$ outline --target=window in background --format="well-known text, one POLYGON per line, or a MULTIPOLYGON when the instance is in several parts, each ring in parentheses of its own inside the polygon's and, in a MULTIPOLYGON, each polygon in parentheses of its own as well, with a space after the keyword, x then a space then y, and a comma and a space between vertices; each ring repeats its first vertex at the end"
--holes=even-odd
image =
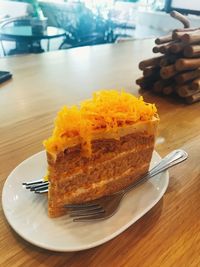
POLYGON ((190 14, 195 14, 200 15, 200 1, 198 0, 189 0, 191 1, 185 0, 166 0, 166 10, 169 12, 174 9, 181 12, 181 13, 190 14))

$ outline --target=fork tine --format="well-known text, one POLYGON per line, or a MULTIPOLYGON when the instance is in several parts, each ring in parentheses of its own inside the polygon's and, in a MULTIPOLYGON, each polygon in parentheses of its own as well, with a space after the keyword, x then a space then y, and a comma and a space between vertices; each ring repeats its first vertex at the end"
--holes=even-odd
POLYGON ((48 192, 48 188, 46 189, 47 188, 38 190, 33 191, 37 194, 41 194, 46 193, 48 192))
POLYGON ((22 185, 28 185, 26 186, 31 185, 44 183, 44 181, 40 179, 40 180, 33 181, 29 182, 23 182, 22 185))
POLYGON ((80 218, 87 218, 87 217, 100 215, 102 216, 105 212, 105 210, 104 209, 100 209, 98 210, 92 211, 84 213, 75 213, 71 214, 71 212, 69 215, 70 217, 79 219, 80 218))
POLYGON ((77 204, 65 204, 64 206, 65 208, 69 208, 73 209, 73 208, 75 209, 78 208, 76 209, 80 208, 81 210, 81 208, 96 207, 100 205, 96 203, 89 203, 85 202, 87 203, 77 204))
POLYGON ((98 208, 89 209, 79 210, 69 210, 70 217, 72 214, 73 216, 86 215, 90 215, 100 212, 105 212, 105 211, 102 207, 98 207, 98 208))
POLYGON ((26 187, 26 189, 30 189, 30 191, 34 191, 42 189, 47 189, 48 188, 48 184, 40 184, 42 185, 32 186, 26 187))
POLYGON ((70 212, 81 212, 94 211, 92 210, 103 208, 99 205, 93 205, 95 206, 78 207, 68 208, 66 209, 70 212))
POLYGON ((99 214, 98 212, 98 214, 89 216, 79 217, 73 219, 74 222, 83 222, 98 221, 106 218, 104 215, 104 213, 99 214))

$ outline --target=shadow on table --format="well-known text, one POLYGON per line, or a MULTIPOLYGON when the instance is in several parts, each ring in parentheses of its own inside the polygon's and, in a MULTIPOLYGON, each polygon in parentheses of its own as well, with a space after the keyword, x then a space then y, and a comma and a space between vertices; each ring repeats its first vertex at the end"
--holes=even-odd
POLYGON ((158 99, 160 103, 161 98, 164 101, 169 102, 167 103, 175 105, 174 104, 178 106, 179 105, 184 105, 188 106, 189 105, 185 102, 184 98, 182 98, 175 94, 169 95, 169 96, 161 94, 155 93, 151 90, 146 90, 139 88, 138 90, 139 94, 145 97, 145 101, 150 102, 154 102, 156 105, 156 99, 158 99))

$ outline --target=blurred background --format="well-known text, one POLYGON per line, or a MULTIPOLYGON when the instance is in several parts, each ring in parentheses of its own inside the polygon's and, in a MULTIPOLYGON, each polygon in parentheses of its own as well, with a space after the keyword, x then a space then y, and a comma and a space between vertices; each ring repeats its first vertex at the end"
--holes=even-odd
POLYGON ((82 0, 78 1, 72 0, 11 0, 0 0, 0 57, 29 53, 39 53, 61 49, 69 49, 80 46, 97 45, 108 43, 115 43, 138 39, 151 38, 166 34, 173 29, 183 27, 180 23, 171 18, 168 13, 172 10, 177 10, 189 16, 191 21, 191 26, 200 26, 200 7, 199 0, 133 0, 125 1, 103 0, 82 0))

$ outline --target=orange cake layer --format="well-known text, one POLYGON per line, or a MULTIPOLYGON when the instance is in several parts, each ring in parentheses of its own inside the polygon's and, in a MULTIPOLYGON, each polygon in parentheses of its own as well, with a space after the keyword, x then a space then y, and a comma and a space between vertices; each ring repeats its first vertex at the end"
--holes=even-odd
POLYGON ((52 136, 44 142, 47 151, 49 188, 48 198, 49 202, 49 215, 52 217, 60 216, 66 212, 63 208, 64 204, 85 202, 91 200, 113 193, 124 188, 139 178, 148 170, 154 146, 155 136, 158 120, 155 105, 145 103, 141 97, 137 98, 124 92, 120 92, 112 91, 101 91, 95 94, 93 98, 82 103, 80 107, 64 108, 59 112, 55 122, 55 128, 52 136))
POLYGON ((139 153, 129 153, 120 157, 124 159, 122 160, 109 160, 105 163, 101 165, 96 168, 94 167, 91 172, 87 174, 83 173, 78 176, 80 177, 71 176, 66 178, 70 179, 72 183, 68 182, 65 186, 64 179, 63 179, 62 183, 51 183, 49 199, 49 203, 52 209, 54 206, 55 208, 62 207, 64 202, 65 204, 72 203, 79 203, 84 202, 98 198, 104 195, 110 194, 115 192, 127 186, 131 183, 135 181, 143 174, 148 171, 149 166, 149 162, 151 158, 152 152, 152 148, 144 150, 139 157, 139 153), (93 182, 91 178, 95 178, 93 182), (114 164, 110 163, 113 161, 114 164))

